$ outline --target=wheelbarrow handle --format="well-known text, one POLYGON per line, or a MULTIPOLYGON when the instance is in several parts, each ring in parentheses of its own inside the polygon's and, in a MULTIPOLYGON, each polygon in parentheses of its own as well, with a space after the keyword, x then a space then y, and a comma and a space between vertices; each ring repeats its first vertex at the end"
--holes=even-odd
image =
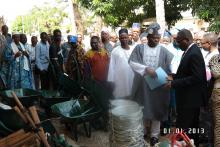
POLYGON ((16 103, 21 110, 23 111, 25 108, 24 107, 17 96, 13 90, 11 93, 14 98, 16 103))
POLYGON ((28 123, 28 121, 25 116, 16 105, 13 109, 15 110, 25 123, 28 123))
MULTIPOLYGON (((15 93, 13 92, 12 91, 12 96, 13 96, 16 102, 19 107, 18 107, 17 107, 20 112, 19 108, 21 109, 21 111, 29 123, 30 123, 31 127, 33 127, 33 129, 37 129, 36 125, 35 125, 34 121, 31 117, 28 112, 22 104, 15 93)), ((39 137, 46 147, 50 147, 50 145, 49 145, 43 132, 39 131, 41 132, 37 132, 37 133, 39 137)), ((37 113, 36 111, 35 115, 37 113)))
POLYGON ((36 127, 32 119, 25 108, 20 101, 15 93, 15 92, 12 91, 12 95, 14 98, 18 106, 18 110, 19 108, 23 114, 24 112, 24 115, 33 128, 37 128, 36 127))
MULTIPOLYGON (((40 120, 38 116, 37 111, 35 106, 31 106, 33 107, 29 107, 29 110, 34 121, 36 126, 40 124, 40 120)), ((38 134, 40 137, 42 141, 46 147, 50 147, 50 146, 45 135, 44 131, 42 127, 39 127, 39 131, 38 134)))

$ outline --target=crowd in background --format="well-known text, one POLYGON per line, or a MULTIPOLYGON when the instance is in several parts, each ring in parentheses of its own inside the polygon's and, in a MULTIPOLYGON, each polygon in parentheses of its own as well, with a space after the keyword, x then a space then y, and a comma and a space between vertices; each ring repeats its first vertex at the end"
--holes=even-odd
MULTIPOLYGON (((101 83, 107 82, 111 84, 115 98, 132 99, 144 106, 144 117, 146 129, 150 123, 150 133, 145 129, 145 134, 150 136, 150 140, 151 146, 159 142, 160 128, 165 127, 172 127, 172 114, 177 115, 176 127, 187 129, 199 128, 199 116, 206 115, 210 116, 203 118, 209 124, 205 131, 210 133, 207 141, 212 144, 214 142, 215 146, 220 145, 220 121, 219 115, 220 111, 219 81, 220 69, 219 63, 220 59, 219 52, 220 40, 215 32, 200 32, 195 34, 186 29, 180 30, 175 29, 161 33, 159 24, 155 23, 151 24, 145 31, 142 31, 139 23, 134 23, 131 29, 122 28, 118 33, 108 31, 104 29, 99 33, 91 33, 89 45, 83 42, 83 34, 71 35, 67 35, 67 41, 63 42, 62 32, 58 29, 54 30, 52 36, 43 31, 40 35, 40 39, 36 36, 31 36, 31 44, 27 44, 27 38, 26 34, 18 33, 9 34, 7 25, 3 25, 1 29, 3 35, 0 35, 1 85, 2 89, 30 88, 38 90, 41 89, 51 89, 55 90, 59 88, 59 75, 65 73, 73 80, 78 81, 88 78, 93 79, 101 83), (166 85, 153 90, 149 87, 145 80, 145 76, 148 75, 153 78, 157 78, 156 69, 160 67, 169 75, 166 85), (214 134, 214 141, 209 139, 213 137, 210 134, 214 134), (214 128, 211 127, 214 121, 214 128)), ((195 144, 199 145, 199 131, 198 134, 188 134, 195 140, 195 144)))

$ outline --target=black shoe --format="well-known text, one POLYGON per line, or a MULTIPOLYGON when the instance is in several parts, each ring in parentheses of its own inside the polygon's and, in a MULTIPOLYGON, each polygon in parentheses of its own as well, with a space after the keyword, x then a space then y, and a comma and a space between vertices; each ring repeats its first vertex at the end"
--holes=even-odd
POLYGON ((159 139, 155 137, 151 137, 150 141, 150 145, 153 146, 159 142, 159 139))

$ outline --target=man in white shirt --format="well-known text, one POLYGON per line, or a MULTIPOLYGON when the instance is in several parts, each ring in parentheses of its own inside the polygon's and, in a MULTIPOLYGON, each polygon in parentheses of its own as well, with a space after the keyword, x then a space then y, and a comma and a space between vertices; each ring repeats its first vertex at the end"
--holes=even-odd
POLYGON ((41 85, 41 89, 49 89, 49 75, 48 71, 49 61, 49 44, 47 40, 48 36, 46 32, 42 32, 40 35, 41 40, 36 46, 36 65, 37 71, 38 71, 40 75, 41 85))

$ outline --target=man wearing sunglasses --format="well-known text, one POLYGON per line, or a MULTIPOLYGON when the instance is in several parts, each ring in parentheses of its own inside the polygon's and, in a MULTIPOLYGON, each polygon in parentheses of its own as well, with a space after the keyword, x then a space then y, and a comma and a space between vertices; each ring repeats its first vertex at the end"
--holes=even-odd
POLYGON ((197 45, 193 43, 193 38, 191 32, 186 29, 182 29, 177 35, 176 41, 180 49, 184 51, 181 61, 176 74, 174 75, 173 80, 170 76, 168 79, 167 87, 174 88, 176 91, 176 101, 177 113, 176 128, 184 130, 195 142, 195 146, 199 146, 198 137, 200 132, 199 127, 199 123, 200 107, 207 104, 207 88, 206 73, 204 60, 200 49, 197 45), (193 133, 189 130, 196 129, 197 131, 193 133))

